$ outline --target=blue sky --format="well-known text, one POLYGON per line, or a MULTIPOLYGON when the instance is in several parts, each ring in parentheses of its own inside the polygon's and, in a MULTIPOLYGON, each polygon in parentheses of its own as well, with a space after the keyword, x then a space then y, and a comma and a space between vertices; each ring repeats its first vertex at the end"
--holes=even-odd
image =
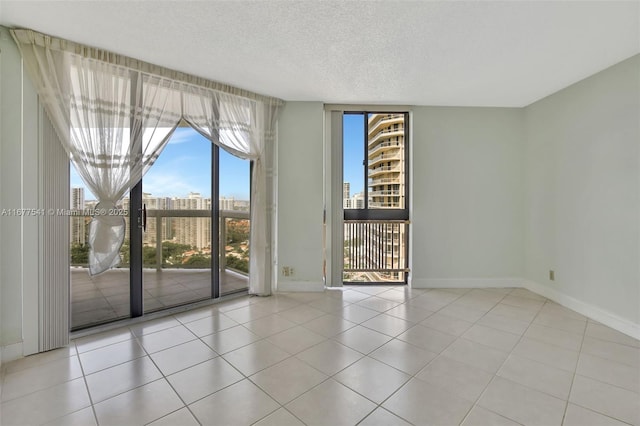
POLYGON ((343 159, 344 166, 343 169, 343 182, 350 182, 350 195, 352 196, 357 193, 364 191, 364 168, 363 164, 364 158, 364 122, 365 116, 362 114, 345 114, 343 122, 343 140, 344 144, 343 159))
MULTIPOLYGON (((191 128, 178 128, 174 133, 154 165, 148 170, 143 179, 143 191, 154 196, 179 197, 185 197, 190 192, 199 192, 203 197, 207 198, 211 196, 210 184, 211 180, 211 143, 191 128)), ((220 196, 231 197, 243 200, 249 200, 250 184, 250 162, 236 157, 220 149, 220 196)), ((85 200, 96 199, 87 189, 73 167, 71 166, 70 187, 85 187, 85 200)))
MULTIPOLYGON (((159 197, 185 197, 190 192, 199 192, 205 199, 211 196, 210 184, 211 178, 211 143, 190 127, 176 129, 169 142, 155 163, 143 177, 143 191, 159 197)), ((343 125, 344 149, 344 182, 349 182, 351 195, 364 191, 363 163, 364 119, 362 114, 345 114, 343 125)), ((220 149, 220 195, 249 201, 250 184, 249 161, 240 159, 220 149)), ((88 190, 73 167, 71 166, 70 187, 85 187, 85 200, 96 199, 88 190)))

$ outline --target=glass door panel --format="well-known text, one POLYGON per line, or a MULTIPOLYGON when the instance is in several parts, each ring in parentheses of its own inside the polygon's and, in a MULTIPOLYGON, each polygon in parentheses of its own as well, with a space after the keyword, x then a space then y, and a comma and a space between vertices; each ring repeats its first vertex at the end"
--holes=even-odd
POLYGON ((220 275, 220 290, 222 295, 247 290, 249 281, 249 246, 250 224, 250 161, 238 158, 220 149, 219 164, 220 173, 219 180, 220 184, 219 211, 220 225, 219 229, 220 255, 219 261, 220 275))
MULTIPOLYGON (((95 209, 97 203, 96 198, 84 185, 72 165, 70 171, 71 210, 70 219, 70 269, 71 329, 75 330, 112 321, 130 316, 129 254, 129 232, 125 236, 125 241, 121 251, 122 262, 118 267, 93 277, 88 274, 88 257, 89 253, 88 238, 89 223, 91 219, 91 210, 95 209)), ((125 217, 127 224, 128 231, 128 217, 125 217)))
POLYGON ((182 127, 177 129, 156 161, 143 178, 143 194, 142 201, 146 208, 146 228, 143 233, 142 255, 143 263, 144 313, 212 298, 211 248, 212 244, 212 154, 213 144, 190 127, 182 127))

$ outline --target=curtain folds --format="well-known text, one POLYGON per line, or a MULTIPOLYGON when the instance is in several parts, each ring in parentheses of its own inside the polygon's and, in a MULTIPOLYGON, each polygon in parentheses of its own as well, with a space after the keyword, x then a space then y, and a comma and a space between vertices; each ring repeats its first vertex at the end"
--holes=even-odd
POLYGON ((98 198, 99 203, 89 228, 90 274, 97 274, 117 265, 119 261, 119 251, 125 237, 125 222, 123 217, 108 214, 122 197, 138 182, 159 156, 176 127, 182 119, 214 143, 236 156, 253 161, 251 197, 250 294, 270 295, 271 255, 270 251, 272 188, 270 174, 277 116, 283 101, 258 95, 128 58, 26 30, 11 30, 23 55, 25 67, 34 82, 41 100, 71 161, 87 186, 98 198))

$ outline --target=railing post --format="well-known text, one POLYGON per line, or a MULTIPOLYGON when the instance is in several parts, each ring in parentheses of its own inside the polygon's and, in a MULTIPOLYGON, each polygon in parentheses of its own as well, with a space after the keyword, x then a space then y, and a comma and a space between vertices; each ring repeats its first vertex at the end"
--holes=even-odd
POLYGON ((156 269, 159 273, 162 269, 162 217, 155 211, 156 229, 156 269))
POLYGON ((226 217, 221 210, 219 215, 220 225, 219 229, 220 234, 219 241, 219 265, 220 271, 224 271, 226 267, 226 217))

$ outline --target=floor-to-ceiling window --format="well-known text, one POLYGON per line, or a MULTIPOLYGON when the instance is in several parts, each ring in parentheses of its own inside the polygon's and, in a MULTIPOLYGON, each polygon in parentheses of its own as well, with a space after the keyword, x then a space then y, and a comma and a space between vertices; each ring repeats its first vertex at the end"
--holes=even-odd
POLYGON ((408 264, 407 232, 409 215, 408 196, 408 113, 397 113, 350 112, 343 114, 342 129, 343 186, 342 191, 344 253, 343 282, 383 282, 406 283, 408 264))
POLYGON ((72 169, 71 178, 71 300, 71 320, 72 330, 221 296, 246 289, 248 285, 250 209, 250 162, 236 157, 222 150, 187 125, 177 129, 160 155, 141 181, 121 203, 115 213, 123 215, 127 223, 125 241, 120 251, 121 262, 118 267, 92 277, 87 270, 88 255, 87 234, 89 221, 96 204, 95 198, 72 169), (132 256, 132 251, 138 251, 138 256, 132 256))

